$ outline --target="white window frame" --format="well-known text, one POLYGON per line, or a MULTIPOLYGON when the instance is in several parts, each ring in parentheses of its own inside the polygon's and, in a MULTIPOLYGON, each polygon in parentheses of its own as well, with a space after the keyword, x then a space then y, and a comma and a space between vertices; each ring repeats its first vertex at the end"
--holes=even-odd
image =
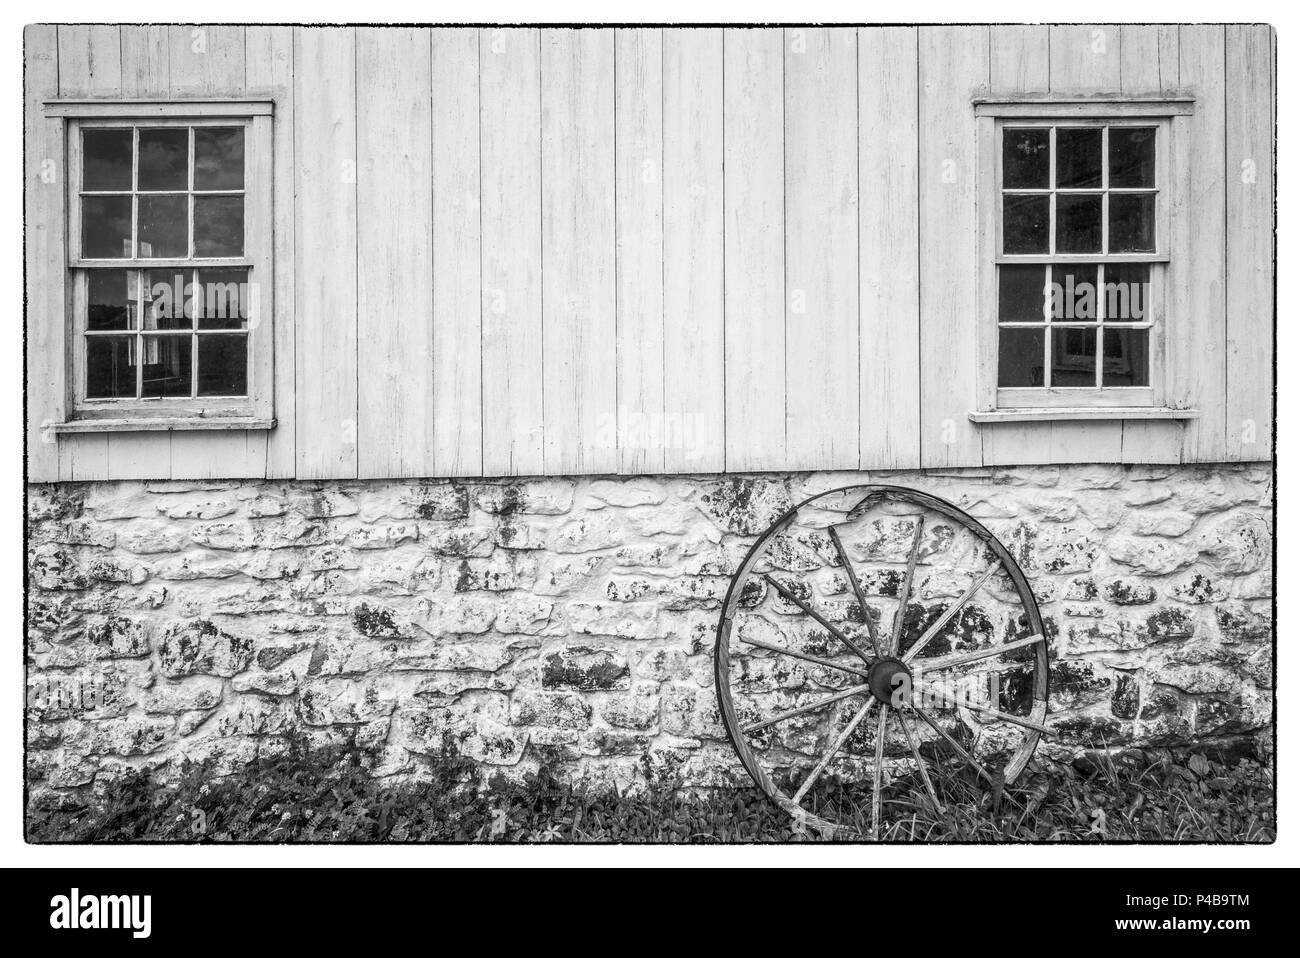
MULTIPOLYGON (((1166 303, 1172 235, 1170 197, 1172 192, 1174 117, 1192 112, 1194 102, 1188 97, 1135 100, 1067 99, 975 100, 978 147, 979 344, 978 408, 969 415, 975 421, 1075 419, 1183 419, 1196 415, 1194 410, 1169 408, 1166 399, 1170 378, 1166 303), (1004 128, 1034 128, 1143 126, 1156 128, 1155 173, 1155 252, 1135 254, 1005 254, 1002 249, 1002 137, 1004 128), (1073 262, 1090 264, 1149 263, 1151 270, 1146 323, 1124 325, 1130 328, 1148 327, 1150 367, 1149 386, 998 387, 999 309, 998 266, 1042 264, 1044 269, 1073 262)), ((1050 159, 1053 180, 1046 194, 1055 190, 1055 149, 1050 159)), ((1096 330, 1100 350, 1103 323, 1088 324, 1096 330)), ((1050 354, 1051 334, 1045 327, 1045 354, 1050 354)), ((1103 251, 1108 221, 1103 207, 1103 251)), ((1054 249, 1055 220, 1048 227, 1054 249)), ((1109 164, 1103 139, 1103 169, 1109 164)), ((1109 185, 1104 171, 1103 188, 1109 185)))
POLYGON ((268 100, 183 101, 52 101, 46 104, 46 114, 63 119, 67 197, 65 327, 69 334, 65 370, 66 421, 54 425, 55 433, 187 429, 269 429, 275 426, 273 403, 273 335, 272 104, 268 100), (245 130, 244 255, 239 257, 115 258, 84 258, 81 247, 82 131, 89 128, 244 126, 245 130), (86 315, 89 268, 136 270, 181 270, 231 268, 248 269, 249 284, 257 290, 248 303, 248 392, 246 396, 87 399, 86 394, 86 315))

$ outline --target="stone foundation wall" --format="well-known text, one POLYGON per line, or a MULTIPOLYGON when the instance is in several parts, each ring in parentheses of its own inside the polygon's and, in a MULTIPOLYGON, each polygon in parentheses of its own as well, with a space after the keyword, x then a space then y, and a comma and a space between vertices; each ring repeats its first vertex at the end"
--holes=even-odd
POLYGON ((516 772, 550 761, 577 778, 635 787, 647 780, 709 786, 745 780, 718 720, 711 671, 714 628, 731 573, 756 535, 793 502, 840 485, 871 480, 913 486, 949 499, 986 523, 1017 555, 1040 597, 1052 645, 1052 718, 1062 733, 1058 752, 1093 745, 1170 745, 1269 729, 1272 712, 1272 471, 1267 465, 1200 467, 1075 466, 913 472, 496 481, 244 482, 123 482, 31 486, 28 490, 28 772, 34 788, 74 788, 105 780, 124 767, 211 758, 227 769, 284 748, 290 737, 357 744, 371 753, 376 775, 416 774, 446 740, 489 770, 516 772))

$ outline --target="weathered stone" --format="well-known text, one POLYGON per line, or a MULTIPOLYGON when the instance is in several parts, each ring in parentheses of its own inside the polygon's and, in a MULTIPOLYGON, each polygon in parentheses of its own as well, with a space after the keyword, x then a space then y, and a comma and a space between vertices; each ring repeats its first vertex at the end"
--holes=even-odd
POLYGON ((1188 546, 1180 543, 1163 540, 1140 539, 1128 536, 1119 536, 1107 545, 1107 552, 1114 561, 1136 568, 1149 575, 1166 575, 1192 564, 1196 558, 1196 552, 1188 546))
POLYGON ((574 497, 574 484, 567 480, 545 479, 519 483, 487 484, 477 487, 474 496, 476 504, 482 511, 502 516, 510 516, 515 514, 538 515, 561 515, 570 511, 574 497))
POLYGON ((550 600, 531 596, 512 598, 502 604, 495 621, 496 630, 504 634, 516 634, 537 635, 545 631, 550 621, 553 604, 550 600))
POLYGON ((495 592, 528 588, 537 579, 538 560, 527 553, 502 552, 485 559, 479 558, 467 558, 458 563, 454 587, 456 592, 487 591, 495 592))
POLYGON ((553 728, 567 728, 578 729, 586 727, 591 717, 591 707, 580 695, 563 692, 540 692, 519 690, 511 697, 511 723, 516 726, 534 725, 553 728))
POLYGON ((1139 684, 1133 675, 1126 673, 1118 673, 1111 701, 1111 712, 1116 718, 1127 719, 1132 719, 1136 717, 1138 711, 1139 697, 1139 684))
POLYGON ((1215 524, 1200 537, 1200 549, 1222 572, 1236 574, 1255 572, 1269 559, 1272 543, 1268 525, 1262 517, 1254 514, 1237 513, 1215 524))
POLYGON ((175 622, 164 630, 158 646, 160 669, 164 675, 174 678, 194 674, 206 674, 230 677, 246 669, 253 658, 253 644, 250 639, 234 636, 220 629, 208 620, 175 622))
POLYGON ((95 649, 96 658, 130 658, 146 656, 151 652, 147 626, 140 620, 122 616, 112 617, 87 623, 85 632, 86 638, 95 649))
POLYGON ((438 636, 452 634, 482 634, 490 629, 497 616, 498 603, 492 598, 463 595, 456 595, 445 599, 430 600, 422 604, 424 615, 415 619, 422 629, 432 635, 438 636))
POLYGON ((197 675, 175 681, 164 680, 155 683, 148 689, 140 693, 138 700, 141 707, 146 713, 177 714, 194 710, 210 710, 222 702, 223 681, 217 677, 197 675))
POLYGON ((626 658, 614 649, 579 645, 571 645, 545 651, 541 658, 540 682, 543 688, 558 689, 572 689, 582 691, 624 689, 630 688, 630 670, 626 658))
POLYGON ((1156 601, 1156 592, 1154 588, 1144 582, 1125 579, 1112 579, 1105 582, 1103 589, 1106 600, 1117 605, 1144 605, 1156 601))
POLYGON ((700 497, 705 513, 727 531, 744 535, 753 535, 763 531, 792 505, 788 486, 783 482, 745 477, 735 477, 712 483, 706 486, 700 497))
POLYGON ((1169 586, 1169 595, 1176 600, 1193 604, 1202 604, 1221 601, 1227 597, 1216 581, 1203 572, 1191 572, 1169 586))
POLYGON ((378 680, 360 682, 347 679, 320 679, 314 681, 300 692, 299 699, 303 721, 309 725, 354 724, 368 722, 390 715, 397 704, 394 691, 385 689, 378 680))
POLYGON ((622 508, 649 505, 657 505, 664 502, 667 496, 662 484, 656 481, 631 479, 621 481, 599 480, 591 483, 585 490, 588 496, 608 505, 622 508))

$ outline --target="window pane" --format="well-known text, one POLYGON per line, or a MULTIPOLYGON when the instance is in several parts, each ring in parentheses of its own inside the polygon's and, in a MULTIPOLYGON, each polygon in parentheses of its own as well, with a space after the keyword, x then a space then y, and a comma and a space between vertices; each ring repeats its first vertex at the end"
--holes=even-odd
POLYGON ((1046 330, 1023 327, 999 328, 998 387, 1043 387, 1044 336, 1046 330))
POLYGON ((199 327, 205 329, 248 329, 248 270, 200 270, 198 274, 199 280, 199 327))
POLYGON ((131 237, 131 196, 87 196, 82 198, 82 254, 88 258, 129 258, 131 237))
POLYGON ((239 256, 244 253, 244 208, 242 196, 195 196, 194 235, 195 255, 200 257, 239 256))
POLYGON ((1099 188, 1102 184, 1101 170, 1102 166, 1101 148, 1102 132, 1100 128, 1057 128, 1057 180, 1056 185, 1058 189, 1080 188, 1099 188))
POLYGON ((143 195, 138 197, 138 224, 139 256, 143 258, 188 257, 188 196, 183 195, 143 195))
POLYGON ((130 328, 131 320, 128 308, 128 270, 92 270, 88 272, 87 330, 124 330, 130 328))
POLYGON ((1049 196, 1020 196, 1008 194, 1003 197, 1004 209, 1003 228, 1004 252, 1009 254, 1048 253, 1049 196))
POLYGON ((195 127, 195 174, 194 190, 205 190, 244 189, 244 131, 242 127, 231 128, 195 127))
POLYGON ((199 395, 212 396, 247 395, 247 369, 248 359, 247 336, 242 334, 226 335, 199 335, 199 395))
POLYGON ((1096 387, 1096 349, 1097 335, 1095 329, 1057 327, 1052 329, 1052 371, 1051 386, 1056 387, 1096 387))
POLYGON ((1122 386, 1145 387, 1149 385, 1148 329, 1111 329, 1104 330, 1103 386, 1122 386))
POLYGON ((139 310, 142 317, 142 328, 149 330, 192 329, 192 312, 189 305, 187 285, 191 282, 191 271, 161 270, 141 271, 142 282, 139 294, 139 310))
POLYGON ((1155 128, 1111 127, 1109 133, 1109 146, 1110 188, 1150 188, 1155 186, 1155 128))
POLYGON ((93 399, 108 398, 134 398, 136 394, 136 375, 134 361, 134 336, 87 336, 86 340, 87 356, 86 379, 86 396, 93 399))
POLYGON ((1044 189, 1049 187, 1049 165, 1050 161, 1049 132, 1047 128, 1031 129, 1005 129, 1003 136, 1003 187, 1009 189, 1021 188, 1044 189))
POLYGON ((167 190, 185 190, 189 189, 188 176, 188 128, 165 128, 161 129, 140 129, 139 134, 139 154, 138 189, 144 191, 167 190))
POLYGON ((191 396, 192 372, 191 364, 193 335, 163 335, 143 337, 143 374, 142 397, 187 397, 191 396))
POLYGON ((1056 251, 1060 253, 1096 253, 1101 251, 1101 217, 1102 199, 1100 195, 1076 195, 1062 194, 1057 196, 1056 251))
POLYGON ((1002 322, 1043 322, 1045 269, 1042 265, 1029 266, 1002 266, 998 267, 999 283, 998 318, 1002 322))
POLYGON ((1049 294, 1050 314, 1053 322, 1096 321, 1098 308, 1096 285, 1098 273, 1096 264, 1065 264, 1053 266, 1049 294))
POLYGON ((83 131, 83 160, 82 191, 130 191, 132 187, 132 129, 88 129, 83 131))
POLYGON ((1148 318, 1148 299, 1150 291, 1150 266, 1146 264, 1113 264, 1107 266, 1105 272, 1105 316, 1107 322, 1145 322, 1148 318))
POLYGON ((1155 248, 1154 239, 1154 194, 1110 194, 1109 251, 1113 253, 1134 252, 1153 252, 1155 248))

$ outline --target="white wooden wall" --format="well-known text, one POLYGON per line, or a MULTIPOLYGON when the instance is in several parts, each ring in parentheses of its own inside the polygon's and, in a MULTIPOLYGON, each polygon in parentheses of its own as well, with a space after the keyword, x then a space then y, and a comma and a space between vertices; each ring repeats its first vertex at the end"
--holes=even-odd
POLYGON ((1264 460, 1271 456, 1273 330, 1273 31, 1261 26, 998 26, 801 29, 541 29, 33 26, 26 29, 28 431, 31 480, 230 477, 326 478, 909 468, 1021 463, 1264 460), (40 424, 60 417, 64 269, 62 155, 57 123, 40 111, 47 98, 242 96, 275 98, 275 430, 51 436, 40 424), (976 424, 977 209, 973 94, 1193 94, 1195 115, 1178 118, 1174 136, 1189 138, 1188 168, 1174 171, 1173 396, 1202 410, 1193 421, 976 424))

